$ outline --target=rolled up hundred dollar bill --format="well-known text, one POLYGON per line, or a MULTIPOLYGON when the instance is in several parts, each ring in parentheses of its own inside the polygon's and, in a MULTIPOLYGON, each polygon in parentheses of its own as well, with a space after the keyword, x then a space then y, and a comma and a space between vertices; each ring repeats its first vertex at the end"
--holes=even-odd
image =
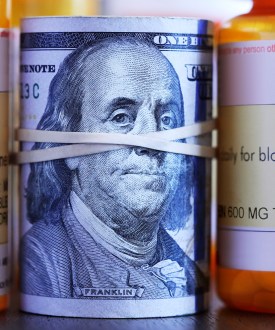
POLYGON ((51 17, 23 19, 21 42, 21 125, 18 136, 23 148, 16 158, 21 167, 22 236, 20 247, 21 277, 21 310, 42 314, 81 317, 119 318, 160 317, 189 314, 204 310, 207 306, 208 279, 210 198, 210 166, 214 151, 211 147, 211 132, 215 126, 212 117, 212 46, 211 23, 202 20, 157 18, 51 17))

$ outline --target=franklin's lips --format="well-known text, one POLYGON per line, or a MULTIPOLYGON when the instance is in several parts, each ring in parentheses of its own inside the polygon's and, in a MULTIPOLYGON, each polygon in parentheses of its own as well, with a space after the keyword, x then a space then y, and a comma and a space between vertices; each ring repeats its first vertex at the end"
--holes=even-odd
POLYGON ((163 193, 165 189, 168 182, 168 180, 167 175, 163 172, 158 171, 138 170, 140 171, 134 170, 126 170, 121 172, 120 177, 122 181, 126 180, 129 186, 129 183, 133 189, 139 189, 137 190, 144 189, 153 192, 159 192, 163 193))
POLYGON ((141 164, 144 166, 140 166, 140 164, 127 164, 126 166, 119 168, 112 173, 119 176, 122 182, 127 182, 127 188, 140 191, 148 191, 158 193, 163 193, 164 190, 166 190, 168 182, 168 177, 169 175, 165 172, 163 168, 159 168, 156 164, 149 163, 151 164, 141 164))
POLYGON ((154 170, 153 171, 147 170, 128 169, 129 170, 124 170, 119 174, 124 175, 130 174, 139 175, 146 175, 151 176, 149 175, 156 176, 163 176, 167 175, 162 171, 158 171, 154 170))

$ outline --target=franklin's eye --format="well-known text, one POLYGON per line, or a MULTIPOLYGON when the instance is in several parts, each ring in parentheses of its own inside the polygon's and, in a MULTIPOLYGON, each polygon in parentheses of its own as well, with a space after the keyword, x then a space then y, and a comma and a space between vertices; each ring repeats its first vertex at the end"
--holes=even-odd
POLYGON ((112 123, 118 126, 123 127, 129 125, 131 126, 133 124, 134 120, 134 119, 131 114, 129 114, 126 110, 120 109, 114 111, 109 119, 112 123))
POLYGON ((160 120, 161 118, 161 129, 164 130, 172 129, 177 127, 178 125, 176 117, 173 113, 174 112, 166 112, 162 114, 160 120))

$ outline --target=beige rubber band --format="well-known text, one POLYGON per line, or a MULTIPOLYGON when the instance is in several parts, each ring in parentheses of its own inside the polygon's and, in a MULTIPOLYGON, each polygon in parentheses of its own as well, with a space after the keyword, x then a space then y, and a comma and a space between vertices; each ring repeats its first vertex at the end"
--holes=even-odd
POLYGON ((216 119, 204 122, 165 131, 154 132, 140 135, 109 133, 71 132, 18 129, 18 140, 22 142, 36 142, 63 143, 67 145, 42 149, 19 152, 16 156, 16 164, 30 163, 81 156, 120 149, 126 146, 133 146, 180 154, 210 158, 216 157, 216 152, 215 148, 178 142, 174 142, 173 140, 183 139, 209 133, 216 128, 216 119))

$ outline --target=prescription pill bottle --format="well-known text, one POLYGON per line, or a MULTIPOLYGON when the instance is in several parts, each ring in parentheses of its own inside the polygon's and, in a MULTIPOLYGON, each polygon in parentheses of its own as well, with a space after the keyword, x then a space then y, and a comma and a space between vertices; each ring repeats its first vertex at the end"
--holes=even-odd
POLYGON ((275 0, 254 0, 252 9, 248 14, 235 18, 223 26, 219 33, 218 47, 219 61, 218 65, 219 95, 219 151, 218 174, 218 264, 217 285, 219 297, 230 307, 251 311, 275 313, 275 261, 274 253, 275 245, 275 173, 274 169, 275 161, 275 138, 274 134, 275 110, 275 0))
POLYGON ((0 0, 0 311, 5 310, 8 306, 8 293, 10 284, 9 265, 10 263, 8 243, 8 162, 8 124, 9 102, 9 59, 8 55, 9 45, 9 38, 10 34, 9 29, 8 8, 9 8, 6 0, 0 0))

